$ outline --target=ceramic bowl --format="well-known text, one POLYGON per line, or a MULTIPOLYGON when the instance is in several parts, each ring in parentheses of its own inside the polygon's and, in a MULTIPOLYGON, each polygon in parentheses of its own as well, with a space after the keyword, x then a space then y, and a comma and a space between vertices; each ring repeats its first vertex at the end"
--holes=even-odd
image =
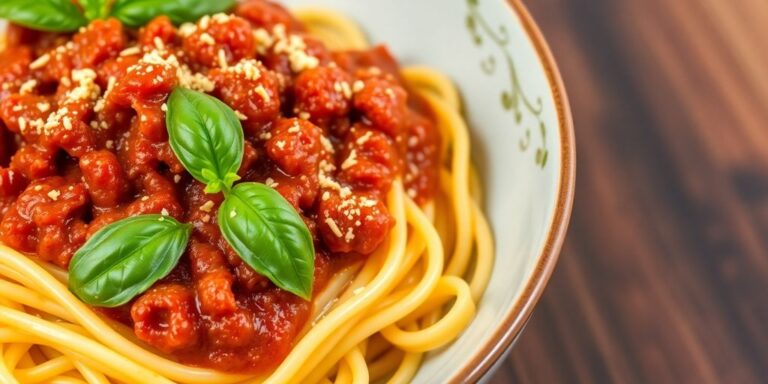
POLYGON ((402 0, 374 1, 339 0, 283 0, 290 8, 322 6, 342 12, 362 26, 372 43, 387 43, 403 65, 415 64, 432 66, 446 73, 457 84, 462 96, 465 114, 470 123, 473 141, 473 160, 479 169, 485 189, 485 207, 495 235, 497 253, 492 277, 478 308, 477 316, 460 338, 449 346, 429 355, 415 378, 414 383, 476 382, 486 377, 520 334, 545 286, 556 263, 571 212, 575 172, 574 134, 569 107, 561 79, 548 47, 534 21, 519 0, 402 0))
MULTIPOLYGON (((432 66, 444 72, 457 84, 462 96, 465 115, 470 124, 473 142, 472 155, 483 181, 485 209, 494 232, 497 252, 492 276, 478 309, 476 317, 458 340, 443 349, 428 354, 413 383, 476 382, 486 378, 521 333, 555 266, 567 227, 571 211, 575 178, 575 155, 573 126, 566 95, 559 73, 548 47, 534 21, 519 0, 399 0, 377 1, 337 0, 282 0, 290 8, 309 6, 330 8, 346 14, 362 26, 372 43, 387 43, 403 65, 415 64, 432 66)), ((0 31, 6 27, 0 20, 0 31)))

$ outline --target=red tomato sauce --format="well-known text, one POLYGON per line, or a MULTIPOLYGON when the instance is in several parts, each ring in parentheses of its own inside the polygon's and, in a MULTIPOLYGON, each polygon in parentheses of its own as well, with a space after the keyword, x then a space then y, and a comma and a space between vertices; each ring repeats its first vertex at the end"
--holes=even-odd
POLYGON ((16 26, 9 27, 6 50, 0 54, 0 240, 15 249, 65 268, 76 250, 101 227, 131 215, 161 213, 195 225, 190 243, 176 270, 127 305, 99 311, 134 328, 136 336, 151 347, 184 363, 235 372, 264 372, 274 368, 287 354, 312 313, 312 303, 281 290, 244 263, 222 237, 215 218, 223 196, 204 194, 203 185, 190 177, 169 147, 165 123, 166 99, 174 87, 181 86, 208 92, 232 107, 241 119, 246 138, 244 158, 239 173, 243 180, 263 182, 277 189, 302 215, 314 238, 317 252, 314 293, 319 292, 340 268, 375 251, 395 223, 385 204, 385 195, 396 178, 401 177, 409 195, 421 203, 430 199, 437 185, 440 137, 426 109, 407 91, 397 73, 398 64, 383 45, 363 52, 331 52, 319 41, 305 34, 304 29, 283 7, 261 0, 241 2, 231 15, 215 15, 177 28, 165 17, 156 18, 138 31, 126 29, 115 19, 95 21, 75 34, 40 33, 16 26))

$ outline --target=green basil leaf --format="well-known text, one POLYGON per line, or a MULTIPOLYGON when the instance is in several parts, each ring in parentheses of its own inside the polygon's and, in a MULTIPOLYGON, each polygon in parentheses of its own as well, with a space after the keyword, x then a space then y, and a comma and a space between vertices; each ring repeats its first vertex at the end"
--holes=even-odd
POLYGON ((257 183, 242 183, 235 186, 227 196, 219 209, 218 220, 223 236, 243 260, 256 271, 270 279, 277 286, 308 300, 311 296, 314 268, 314 247, 311 234, 297 211, 275 190, 263 184, 257 183))
POLYGON ((0 0, 0 18, 7 19, 12 22, 30 28, 40 30, 62 32, 73 31, 87 24, 87 20, 81 13, 75 4, 70 0, 0 0))
POLYGON ((176 24, 195 21, 205 15, 224 12, 232 8, 237 0, 116 0, 112 9, 112 15, 120 20, 126 25, 133 27, 138 27, 144 25, 156 16, 166 15, 176 24))
POLYGON ((244 151, 243 131, 239 120, 232 109, 222 102, 211 96, 184 88, 176 88, 171 94, 167 103, 166 122, 171 148, 190 174, 199 181, 208 185, 206 192, 213 193, 229 188, 237 178, 236 172, 240 167, 244 151))
POLYGON ((109 0, 79 0, 80 3, 84 11, 86 18, 89 20, 101 19, 106 17, 108 13, 108 4, 109 0))
POLYGON ((158 215, 141 215, 118 221, 105 227, 92 236, 74 255, 69 265, 69 289, 84 302, 93 306, 114 307, 127 303, 136 296, 145 291, 157 281, 167 275, 177 264, 186 247, 192 228, 190 224, 182 224, 170 217, 158 215))

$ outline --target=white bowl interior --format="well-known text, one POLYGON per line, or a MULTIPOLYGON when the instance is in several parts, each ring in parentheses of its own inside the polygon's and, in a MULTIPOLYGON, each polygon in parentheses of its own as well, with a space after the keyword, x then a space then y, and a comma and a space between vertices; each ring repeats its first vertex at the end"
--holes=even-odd
POLYGON ((320 6, 337 10, 351 17, 363 27, 372 43, 386 43, 403 65, 415 64, 432 66, 446 73, 459 87, 473 136, 472 157, 482 176, 486 197, 485 207, 496 238, 497 253, 493 274, 474 321, 456 342, 428 357, 415 379, 415 383, 443 382, 454 375, 485 344, 521 295, 543 251, 554 215, 558 193, 561 158, 559 123, 553 95, 542 63, 515 10, 503 0, 454 1, 422 0, 357 1, 353 0, 283 0, 289 7, 320 6), (500 96, 504 90, 514 94, 518 88, 534 108, 528 109, 520 98, 516 108, 505 109, 500 96), (536 150, 543 147, 549 149, 546 164, 536 163, 536 150), (468 16, 474 19, 475 30, 483 41, 477 45, 467 25, 468 16), (521 118, 518 123, 514 110, 520 111, 521 118), (516 76, 520 88, 513 85, 516 76), (494 42, 490 34, 501 39, 494 42), (514 69, 510 67, 507 58, 512 62, 514 69), (527 141, 527 149, 520 148, 527 141))

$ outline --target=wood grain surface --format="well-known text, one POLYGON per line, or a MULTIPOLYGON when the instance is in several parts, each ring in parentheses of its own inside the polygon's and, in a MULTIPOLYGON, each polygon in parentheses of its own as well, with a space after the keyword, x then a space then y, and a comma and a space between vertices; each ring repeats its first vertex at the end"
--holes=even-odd
POLYGON ((575 207, 569 234, 557 268, 524 334, 491 383, 768 383, 768 0, 530 0, 526 2, 551 45, 568 89, 576 127, 578 165, 575 207))

